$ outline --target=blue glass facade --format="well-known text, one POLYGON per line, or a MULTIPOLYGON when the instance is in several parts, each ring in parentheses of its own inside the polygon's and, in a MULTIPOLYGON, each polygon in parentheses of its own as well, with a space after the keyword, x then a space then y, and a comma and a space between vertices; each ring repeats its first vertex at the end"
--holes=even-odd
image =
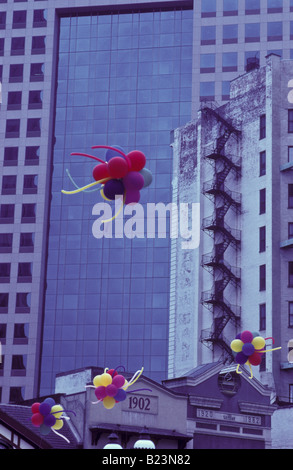
POLYGON ((191 119, 192 35, 192 10, 96 14, 85 16, 64 17, 60 19, 60 31, 54 151, 48 256, 41 377, 41 395, 53 391, 56 373, 87 366, 116 367, 123 364, 128 371, 134 371, 144 366, 145 374, 157 381, 167 377, 169 294, 169 235, 165 238, 95 238, 92 232, 92 225, 97 217, 92 214, 93 205, 103 201, 99 192, 83 192, 72 195, 61 194, 62 189, 75 190, 67 174, 67 170, 79 187, 93 182, 92 171, 96 163, 86 157, 70 156, 71 152, 91 153, 103 158, 104 151, 91 151, 91 145, 119 145, 127 152, 138 149, 145 153, 147 160, 146 167, 152 171, 153 183, 141 191, 141 203, 171 203, 172 150, 170 146, 170 131, 191 119))

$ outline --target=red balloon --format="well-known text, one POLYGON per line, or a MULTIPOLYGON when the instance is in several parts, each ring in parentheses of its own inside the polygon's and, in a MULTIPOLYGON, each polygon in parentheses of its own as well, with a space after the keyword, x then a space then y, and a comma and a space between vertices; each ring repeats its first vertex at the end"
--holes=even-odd
POLYGON ((128 172, 128 165, 125 159, 121 157, 114 157, 109 160, 108 165, 108 170, 111 177, 116 179, 117 178, 123 178, 128 172))
POLYGON ((109 177, 108 165, 103 163, 103 164, 96 165, 93 170, 93 178, 97 181, 99 181, 109 177))
POLYGON ((248 359, 251 365, 256 366, 260 364, 262 359, 261 354, 255 351, 252 355, 248 357, 248 359))
POLYGON ((108 372, 107 373, 111 375, 113 377, 114 377, 119 374, 118 373, 115 369, 110 369, 106 371, 108 372))
POLYGON ((31 418, 31 421, 34 426, 38 427, 43 423, 44 417, 39 413, 34 413, 31 418))
POLYGON ((33 414, 35 413, 38 413, 39 412, 39 408, 40 404, 41 403, 37 402, 33 404, 32 403, 31 410, 33 414))
POLYGON ((138 150, 134 150, 127 154, 127 156, 131 162, 131 170, 134 171, 139 171, 143 169, 146 163, 146 158, 144 154, 140 151, 138 150))

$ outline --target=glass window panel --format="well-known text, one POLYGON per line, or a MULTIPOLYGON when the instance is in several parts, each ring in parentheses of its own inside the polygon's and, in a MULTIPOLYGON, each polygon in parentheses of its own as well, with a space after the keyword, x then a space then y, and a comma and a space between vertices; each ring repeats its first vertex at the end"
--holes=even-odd
POLYGON ((34 10, 33 21, 33 27, 44 27, 47 25, 46 14, 46 10, 42 9, 38 10, 34 10))
POLYGON ((11 55, 24 55, 25 51, 25 37, 16 37, 11 39, 11 55))
POLYGON ((202 101, 204 99, 209 100, 214 100, 215 92, 215 82, 201 82, 200 85, 200 95, 202 101))
POLYGON ((217 7, 216 2, 216 0, 202 0, 201 3, 201 16, 203 17, 216 16, 217 7))
POLYGON ((4 175, 2 178, 2 190, 1 194, 4 195, 11 194, 15 194, 16 192, 16 175, 4 175))
POLYGON ((223 25, 223 42, 224 44, 237 43, 238 41, 238 25, 236 24, 231 24, 227 25, 223 25))
POLYGON ((222 56, 222 70, 225 71, 237 71, 237 64, 238 56, 237 52, 224 52, 222 56))
POLYGON ((33 35, 32 40, 31 54, 44 54, 45 52, 45 43, 46 37, 44 36, 34 36, 33 35))
POLYGON ((39 81, 43 81, 44 79, 44 64, 40 63, 32 63, 30 67, 30 81, 32 82, 39 81))
POLYGON ((223 16, 234 16, 238 14, 238 0, 223 0, 223 16))
POLYGON ((18 147, 5 147, 4 152, 4 166, 16 166, 18 162, 18 147))
POLYGON ((13 29, 22 28, 26 28, 26 16, 27 12, 24 10, 22 11, 14 11, 13 14, 13 20, 12 27, 13 29))
POLYGON ((282 12, 283 10, 283 0, 267 0, 267 7, 268 13, 275 13, 282 12))
POLYGON ((21 109, 21 102, 22 92, 20 91, 12 91, 8 93, 7 110, 17 110, 21 109))
POLYGON ((0 29, 5 29, 6 27, 6 12, 0 12, 0 29))
POLYGON ((245 42, 256 42, 260 41, 260 23, 247 23, 249 24, 245 24, 245 42))
POLYGON ((275 41, 282 40, 283 36, 283 23, 280 21, 276 22, 268 22, 267 27, 267 40, 270 41, 275 41))
POLYGON ((201 43, 202 45, 215 44, 216 42, 216 26, 201 26, 201 43))
POLYGON ((201 54, 200 57, 200 72, 203 73, 214 72, 215 70, 215 54, 201 54))
POLYGON ((259 14, 260 12, 260 0, 245 0, 245 14, 259 14))
POLYGON ((10 67, 9 78, 9 82, 11 83, 22 82, 23 80, 23 64, 11 64, 10 67))
POLYGON ((291 261, 289 262, 288 263, 288 287, 293 287, 293 262, 291 261))

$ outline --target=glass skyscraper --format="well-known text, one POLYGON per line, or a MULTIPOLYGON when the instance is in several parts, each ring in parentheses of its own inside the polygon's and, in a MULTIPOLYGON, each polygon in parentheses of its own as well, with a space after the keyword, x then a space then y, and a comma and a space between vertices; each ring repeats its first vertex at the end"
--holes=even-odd
POLYGON ((128 238, 95 238, 91 230, 96 217, 92 215, 93 205, 103 201, 99 191, 83 192, 72 195, 61 194, 62 189, 75 190, 72 180, 80 187, 93 182, 92 171, 97 162, 81 156, 70 156, 72 152, 90 153, 104 159, 106 151, 90 150, 93 145, 121 146, 126 153, 135 149, 141 150, 147 158, 146 166, 153 174, 152 184, 141 191, 141 203, 171 203, 172 154, 170 131, 191 119, 192 10, 173 9, 164 11, 148 11, 67 16, 60 19, 60 26, 54 150, 47 273, 41 377, 41 394, 53 390, 56 373, 91 365, 114 367, 123 364, 127 370, 134 371, 144 366, 145 373, 157 381, 167 377, 170 246, 168 222, 166 238, 160 238, 157 232, 154 238, 128 238))

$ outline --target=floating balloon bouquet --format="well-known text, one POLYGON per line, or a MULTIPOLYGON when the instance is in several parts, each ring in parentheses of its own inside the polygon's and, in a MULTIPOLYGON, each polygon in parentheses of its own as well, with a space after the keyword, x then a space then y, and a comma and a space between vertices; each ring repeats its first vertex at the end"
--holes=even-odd
POLYGON ((86 387, 95 389, 95 394, 97 401, 91 403, 96 404, 102 402, 104 407, 107 409, 112 409, 116 403, 124 401, 127 397, 127 393, 132 393, 143 390, 153 391, 145 388, 143 389, 136 389, 131 392, 127 391, 129 387, 135 383, 139 378, 143 372, 143 368, 135 373, 129 381, 126 380, 123 375, 117 373, 117 369, 124 366, 120 366, 115 369, 111 369, 105 368, 104 373, 100 375, 95 376, 93 380, 93 385, 87 385, 86 387))
POLYGON ((107 201, 113 201, 117 197, 122 198, 122 203, 118 211, 113 218, 103 221, 106 222, 113 220, 120 212, 124 205, 140 202, 140 191, 151 184, 152 180, 152 173, 145 167, 146 159, 144 153, 138 150, 134 150, 126 154, 122 148, 118 146, 113 147, 98 145, 91 148, 96 149, 100 148, 107 149, 106 156, 106 161, 102 160, 96 156, 83 153, 74 152, 70 155, 78 155, 87 157, 95 160, 99 162, 93 169, 93 177, 95 181, 83 187, 78 187, 73 180, 68 171, 67 172, 70 179, 77 189, 70 191, 62 190, 61 192, 65 194, 75 194, 82 191, 86 191, 97 185, 102 185, 100 192, 103 199, 107 201))
POLYGON ((237 335, 235 339, 229 344, 233 352, 235 357, 235 361, 238 365, 237 366, 236 372, 240 374, 243 373, 239 371, 239 366, 245 364, 249 366, 251 376, 248 378, 253 379, 253 374, 251 366, 256 366, 260 364, 262 359, 262 354, 280 349, 282 348, 280 347, 266 350, 265 348, 267 339, 272 339, 274 345, 274 340, 272 337, 264 338, 257 332, 251 332, 246 330, 237 335))
POLYGON ((69 411, 75 414, 72 410, 64 410, 61 404, 56 404, 54 399, 50 397, 45 399, 42 403, 36 402, 31 406, 32 415, 31 417, 31 421, 34 426, 40 428, 40 433, 43 435, 48 435, 51 430, 56 434, 61 437, 69 443, 69 441, 66 437, 56 431, 60 430, 64 424, 64 419, 71 419, 63 414, 65 411, 69 411))

